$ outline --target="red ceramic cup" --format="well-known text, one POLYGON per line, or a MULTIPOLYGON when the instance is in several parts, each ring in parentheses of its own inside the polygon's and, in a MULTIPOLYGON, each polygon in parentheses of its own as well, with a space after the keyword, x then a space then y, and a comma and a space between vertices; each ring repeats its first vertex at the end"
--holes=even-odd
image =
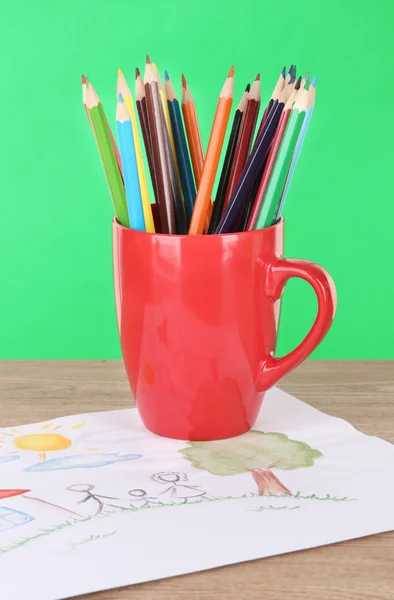
POLYGON ((304 260, 283 259, 283 221, 269 228, 249 232, 222 235, 186 236, 151 234, 124 228, 113 221, 114 273, 118 321, 122 351, 127 374, 143 422, 151 432, 167 437, 188 440, 215 440, 239 435, 247 431, 254 425, 266 391, 307 358, 323 339, 333 320, 336 304, 335 285, 323 267, 304 260), (292 277, 302 278, 312 285, 318 300, 318 314, 310 332, 297 348, 282 358, 275 357, 281 295, 287 280, 292 277))

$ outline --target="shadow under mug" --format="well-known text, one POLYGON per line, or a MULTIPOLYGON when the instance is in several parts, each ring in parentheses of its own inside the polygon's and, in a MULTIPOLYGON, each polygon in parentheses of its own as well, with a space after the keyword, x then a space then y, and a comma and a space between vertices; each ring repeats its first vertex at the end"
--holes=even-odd
POLYGON ((335 285, 323 267, 304 260, 283 259, 283 220, 271 227, 250 232, 221 235, 186 236, 151 234, 121 227, 114 219, 113 229, 114 279, 119 333, 126 372, 142 419, 147 429, 158 435, 185 440, 213 440, 237 436, 247 431, 254 425, 266 391, 308 357, 326 335, 334 318, 336 303, 335 285), (275 356, 281 297, 286 281, 292 277, 302 278, 312 285, 318 299, 318 311, 314 324, 304 340, 291 352, 280 359, 275 356))

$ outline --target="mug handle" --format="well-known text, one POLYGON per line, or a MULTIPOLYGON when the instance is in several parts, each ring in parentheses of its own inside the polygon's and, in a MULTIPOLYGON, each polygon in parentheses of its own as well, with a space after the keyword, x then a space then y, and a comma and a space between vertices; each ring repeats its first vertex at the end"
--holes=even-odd
POLYGON ((304 260, 279 259, 272 264, 268 266, 265 291, 268 297, 275 301, 279 300, 287 280, 293 277, 297 277, 305 280, 312 286, 316 294, 318 302, 318 311, 314 324, 305 338, 294 350, 283 357, 279 358, 270 355, 260 363, 260 370, 258 384, 258 391, 263 392, 269 389, 307 358, 320 343, 327 333, 333 321, 336 308, 336 287, 331 277, 320 265, 304 260))

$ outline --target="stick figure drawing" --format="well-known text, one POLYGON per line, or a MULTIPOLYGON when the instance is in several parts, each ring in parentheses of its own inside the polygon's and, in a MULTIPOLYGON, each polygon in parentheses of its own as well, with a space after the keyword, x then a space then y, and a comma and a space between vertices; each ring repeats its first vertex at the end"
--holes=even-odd
POLYGON ((156 505, 156 506, 160 506, 161 504, 157 499, 147 496, 147 491, 140 489, 133 489, 128 492, 131 498, 131 503, 133 507, 138 509, 140 508, 144 508, 156 505))
POLYGON ((204 490, 199 490, 200 486, 185 485, 182 482, 188 481, 188 477, 185 473, 169 472, 161 472, 152 475, 151 479, 157 483, 165 485, 169 485, 164 491, 159 494, 159 497, 169 497, 172 501, 180 500, 182 504, 186 504, 190 499, 197 498, 207 498, 207 494, 204 490))
POLYGON ((93 501, 90 506, 94 505, 97 510, 94 514, 98 515, 102 512, 105 507, 122 508, 121 506, 111 503, 105 502, 105 500, 121 500, 118 498, 105 496, 91 493, 95 486, 88 484, 78 484, 67 487, 67 489, 74 492, 81 493, 85 494, 85 497, 78 501, 78 504, 82 504, 87 502, 91 500, 93 501), (104 499, 104 503, 102 500, 104 499))

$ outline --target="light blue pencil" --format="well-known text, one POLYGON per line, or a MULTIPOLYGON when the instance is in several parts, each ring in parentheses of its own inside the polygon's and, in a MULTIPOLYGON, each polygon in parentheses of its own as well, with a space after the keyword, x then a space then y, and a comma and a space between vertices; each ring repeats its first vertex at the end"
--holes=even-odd
POLYGON ((312 114, 314 105, 316 89, 316 77, 314 77, 311 83, 308 100, 308 104, 304 121, 299 135, 287 178, 282 195, 274 216, 273 222, 275 223, 280 219, 285 201, 299 156, 305 137, 306 133, 312 114))
POLYGON ((131 120, 127 107, 121 94, 119 94, 116 115, 116 121, 120 152, 129 218, 130 222, 130 228, 142 231, 145 231, 145 224, 142 203, 142 199, 138 174, 138 170, 132 129, 131 120))

